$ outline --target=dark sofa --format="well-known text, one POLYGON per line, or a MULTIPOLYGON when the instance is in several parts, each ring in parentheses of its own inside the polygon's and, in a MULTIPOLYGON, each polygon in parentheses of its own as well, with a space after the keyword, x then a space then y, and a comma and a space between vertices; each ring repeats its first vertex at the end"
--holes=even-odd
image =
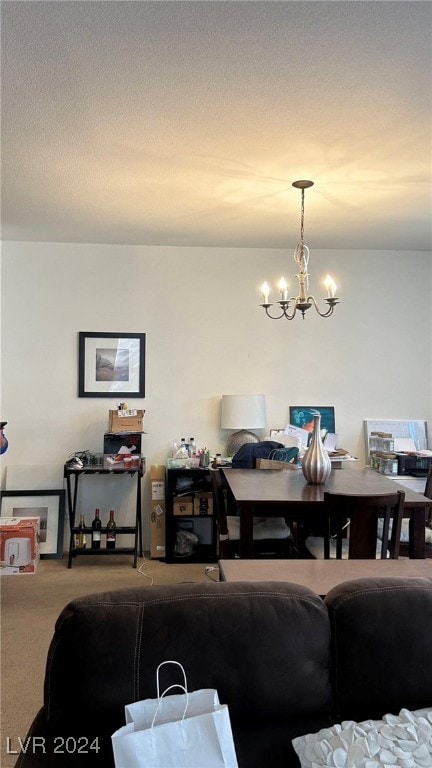
POLYGON ((299 766, 290 739, 347 718, 358 719, 377 718, 388 712, 432 706, 432 578, 350 580, 333 589, 324 601, 305 587, 284 582, 180 584, 160 587, 136 587, 83 597, 68 604, 59 616, 47 660, 43 708, 38 712, 28 735, 36 737, 15 764, 21 768, 113 766, 110 735, 124 723, 124 705, 136 700, 156 697, 155 671, 160 662, 172 658, 185 666, 190 690, 207 687, 218 689, 220 702, 228 704, 239 766, 249 768, 299 766))

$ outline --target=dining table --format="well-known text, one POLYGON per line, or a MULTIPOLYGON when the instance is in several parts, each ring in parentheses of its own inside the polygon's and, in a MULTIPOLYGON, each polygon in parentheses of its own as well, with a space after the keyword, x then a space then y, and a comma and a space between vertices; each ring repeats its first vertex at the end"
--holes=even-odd
POLYGON ((239 552, 240 558, 253 558, 253 516, 257 514, 268 516, 283 516, 285 520, 309 525, 321 520, 324 506, 324 492, 359 495, 373 495, 394 493, 399 490, 405 492, 404 517, 409 518, 409 558, 425 558, 425 527, 427 511, 432 507, 432 500, 421 494, 396 482, 389 477, 369 468, 333 469, 324 484, 311 484, 306 481, 301 470, 285 469, 270 470, 252 469, 236 469, 223 467, 222 471, 240 519, 240 529, 239 552))

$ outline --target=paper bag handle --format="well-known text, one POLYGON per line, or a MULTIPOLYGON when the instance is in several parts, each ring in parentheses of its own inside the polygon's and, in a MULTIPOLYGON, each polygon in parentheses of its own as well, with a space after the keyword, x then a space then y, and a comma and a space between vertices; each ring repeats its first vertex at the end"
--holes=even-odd
MULTIPOLYGON (((160 696, 160 689, 159 672, 161 667, 167 664, 174 664, 178 666, 182 670, 183 674, 184 682, 184 686, 179 686, 184 688, 185 693, 187 693, 187 682, 186 675, 185 671, 183 667, 179 662, 172 660, 166 660, 158 665, 156 673, 157 691, 157 697, 159 700, 160 696)), ((168 690, 170 689, 165 689, 168 690)))
POLYGON ((186 689, 183 685, 179 684, 173 684, 163 691, 158 701, 157 707, 152 721, 151 728, 155 727, 154 726, 155 722, 159 709, 162 699, 168 691, 174 688, 180 688, 185 694, 185 706, 181 720, 183 722, 185 717, 188 706, 189 700, 188 693, 186 689))
POLYGON ((185 671, 183 667, 179 662, 170 660, 162 662, 158 665, 156 673, 157 687, 157 694, 158 702, 151 726, 153 729, 162 698, 171 690, 175 688, 179 688, 185 693, 185 706, 182 718, 182 722, 184 720, 188 706, 189 700, 187 686, 187 681, 185 671), (184 681, 184 685, 180 684, 172 684, 160 694, 160 689, 159 672, 161 667, 166 664, 174 664, 180 667, 183 673, 184 681))

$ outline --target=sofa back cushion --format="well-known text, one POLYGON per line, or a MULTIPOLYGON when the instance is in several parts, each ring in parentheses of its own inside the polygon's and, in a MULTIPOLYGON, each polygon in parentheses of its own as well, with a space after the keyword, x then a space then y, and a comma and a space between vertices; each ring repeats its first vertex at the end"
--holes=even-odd
POLYGON ((382 717, 386 713, 398 714, 402 707, 413 710, 432 705, 432 573, 430 578, 366 578, 344 582, 327 593, 325 602, 328 607, 332 630, 332 677, 336 707, 336 718, 359 720, 382 717))
MULTIPOLYGON (((180 662, 186 670, 189 689, 216 688, 222 703, 228 703, 232 720, 304 718, 331 711, 330 660, 330 626, 327 611, 321 599, 303 586, 282 583, 211 583, 127 588, 74 600, 61 612, 48 655, 45 684, 45 717, 52 726, 68 724, 74 731, 91 723, 93 730, 113 731, 124 723, 124 705, 137 700, 156 697, 156 668, 160 662, 171 659, 180 662)), ((161 679, 163 687, 178 681, 171 676, 161 679)))

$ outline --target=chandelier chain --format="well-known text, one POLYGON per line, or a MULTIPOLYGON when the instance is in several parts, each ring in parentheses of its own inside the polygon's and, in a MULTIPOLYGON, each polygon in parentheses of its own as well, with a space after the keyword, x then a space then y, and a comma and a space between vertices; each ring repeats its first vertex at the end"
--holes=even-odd
POLYGON ((294 259, 300 268, 300 272, 304 275, 304 286, 307 291, 309 286, 308 281, 308 273, 307 273, 309 257, 309 249, 304 244, 304 201, 305 193, 303 188, 301 191, 301 216, 300 239, 294 254, 294 259))
POLYGON ((301 218, 300 239, 300 243, 302 248, 303 248, 304 240, 304 189, 302 189, 301 196, 301 218))

